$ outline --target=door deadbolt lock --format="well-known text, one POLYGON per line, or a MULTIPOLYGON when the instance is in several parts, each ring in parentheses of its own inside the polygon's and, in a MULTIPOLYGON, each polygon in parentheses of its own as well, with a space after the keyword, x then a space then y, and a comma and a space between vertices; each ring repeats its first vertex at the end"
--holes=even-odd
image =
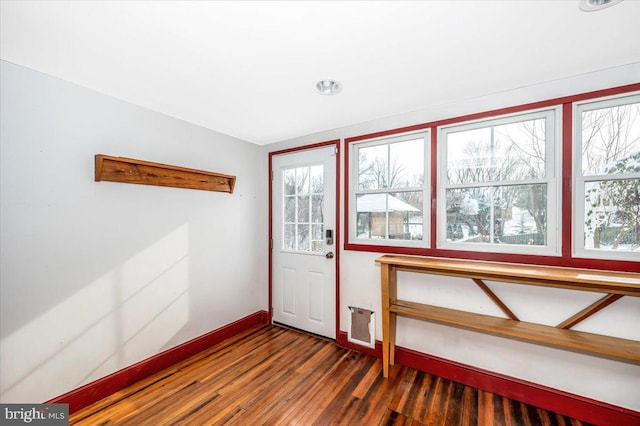
POLYGON ((334 242, 333 237, 333 230, 329 229, 328 228, 325 232, 325 241, 326 245, 333 245, 334 242))

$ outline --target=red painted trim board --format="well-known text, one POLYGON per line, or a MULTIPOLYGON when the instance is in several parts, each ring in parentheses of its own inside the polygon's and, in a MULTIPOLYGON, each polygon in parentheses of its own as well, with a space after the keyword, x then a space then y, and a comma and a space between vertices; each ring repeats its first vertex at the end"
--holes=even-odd
POLYGON ((335 296, 335 310, 336 314, 335 333, 336 339, 340 330, 340 272, 341 232, 341 220, 340 207, 341 187, 340 158, 342 150, 342 145, 340 140, 336 140, 336 145, 336 201, 335 224, 334 236, 335 258, 336 275, 335 276, 336 281, 335 296))
POLYGON ((375 348, 371 348, 353 343, 348 340, 347 332, 339 331, 337 336, 336 343, 339 346, 347 349, 354 350, 367 355, 378 358, 382 358, 382 342, 375 340, 375 348))
MULTIPOLYGON (((599 401, 497 373, 401 347, 396 347, 395 362, 399 364, 485 391, 591 423, 603 426, 640 426, 640 412, 599 401)), ((372 349, 354 344, 347 341, 347 333, 341 330, 337 342, 340 346, 380 358, 382 357, 381 341, 376 341, 376 348, 372 349)))
POLYGON ((267 324, 268 313, 263 310, 252 314, 174 347, 152 356, 146 359, 52 399, 45 403, 58 403, 69 404, 69 413, 71 414, 120 390, 207 349, 212 346, 259 324, 267 324))
POLYGON ((272 203, 273 185, 273 153, 269 153, 268 158, 268 179, 267 177, 268 185, 268 239, 267 243, 268 255, 268 307, 267 307, 269 323, 272 323, 273 319, 272 281, 273 267, 272 269, 273 251, 273 228, 272 224, 273 218, 273 207, 272 203))
POLYGON ((573 238, 572 220, 573 196, 572 188, 573 180, 573 114, 573 103, 566 103, 562 105, 562 145, 562 189, 561 223, 562 231, 562 257, 568 259, 572 257, 573 238))

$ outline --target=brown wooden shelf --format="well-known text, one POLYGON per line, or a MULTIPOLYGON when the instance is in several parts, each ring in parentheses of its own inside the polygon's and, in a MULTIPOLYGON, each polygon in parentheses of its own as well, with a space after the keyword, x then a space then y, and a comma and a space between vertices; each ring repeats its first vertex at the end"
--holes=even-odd
POLYGON ((574 330, 571 327, 625 296, 640 297, 640 274, 614 271, 595 271, 591 270, 451 259, 386 255, 375 259, 381 266, 383 357, 383 375, 388 378, 389 366, 394 364, 394 358, 397 315, 405 316, 490 334, 594 355, 640 365, 640 341, 626 339, 574 330), (484 284, 483 280, 593 292, 606 293, 602 298, 554 327, 545 325, 519 321, 516 315, 484 284), (406 300, 399 300, 397 296, 397 271, 402 271, 459 277, 474 280, 509 318, 504 318, 424 304, 406 300))
POLYGON ((95 159, 95 181, 105 181, 182 188, 232 193, 234 188, 236 177, 229 175, 151 162, 121 157, 114 157, 101 154, 96 154, 95 159))
POLYGON ((631 340, 584 332, 552 327, 544 325, 520 321, 440 307, 402 300, 398 300, 390 305, 390 311, 399 315, 412 317, 456 327, 529 342, 594 354, 615 359, 621 359, 636 364, 640 364, 640 342, 631 340))

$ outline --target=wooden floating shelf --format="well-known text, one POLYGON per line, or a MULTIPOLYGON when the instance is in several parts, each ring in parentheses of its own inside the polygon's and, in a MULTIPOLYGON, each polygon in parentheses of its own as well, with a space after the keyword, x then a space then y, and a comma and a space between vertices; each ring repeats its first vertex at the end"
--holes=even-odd
POLYGON ((181 188, 233 193, 236 177, 217 173, 157 163, 121 157, 114 157, 101 154, 96 154, 95 159, 95 181, 106 181, 181 188))

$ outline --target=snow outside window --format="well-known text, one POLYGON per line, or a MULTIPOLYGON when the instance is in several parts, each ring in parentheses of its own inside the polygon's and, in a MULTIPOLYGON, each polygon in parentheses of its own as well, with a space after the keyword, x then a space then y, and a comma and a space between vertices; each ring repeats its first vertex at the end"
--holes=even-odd
POLYGON ((559 108, 448 126, 439 128, 438 151, 439 155, 437 248, 462 250, 551 255, 560 255, 559 218, 560 213, 559 168, 559 108))
POLYGON ((640 93, 629 96, 604 99, 574 105, 574 225, 574 256, 581 257, 624 260, 640 260, 640 93))
POLYGON ((429 240, 428 210, 429 200, 427 175, 429 130, 418 133, 408 134, 396 137, 356 143, 351 145, 351 207, 351 212, 350 241, 354 243, 425 247, 429 240))

